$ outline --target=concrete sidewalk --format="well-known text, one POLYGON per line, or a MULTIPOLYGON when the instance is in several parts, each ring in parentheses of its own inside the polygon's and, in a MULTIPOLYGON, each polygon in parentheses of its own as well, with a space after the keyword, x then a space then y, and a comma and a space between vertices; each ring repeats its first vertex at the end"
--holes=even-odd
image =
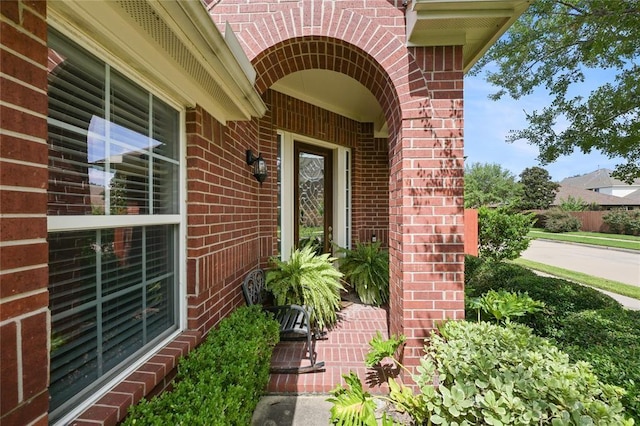
POLYGON ((268 395, 261 398, 254 413, 251 426, 325 426, 330 425, 330 411, 332 404, 326 401, 329 395, 268 395))

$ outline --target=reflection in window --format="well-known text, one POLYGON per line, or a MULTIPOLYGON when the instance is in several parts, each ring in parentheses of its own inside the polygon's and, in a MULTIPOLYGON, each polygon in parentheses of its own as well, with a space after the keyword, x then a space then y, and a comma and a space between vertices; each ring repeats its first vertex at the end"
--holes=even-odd
POLYGON ((117 374, 177 329, 178 259, 178 241, 179 213, 179 112, 51 29, 49 36, 49 106, 48 121, 49 165, 48 216, 65 216, 58 229, 49 229, 49 289, 51 317, 50 420, 57 421, 117 374), (86 215, 103 215, 98 229, 89 229, 94 222, 86 221, 86 215), (154 224, 143 224, 144 220, 153 216, 154 224))

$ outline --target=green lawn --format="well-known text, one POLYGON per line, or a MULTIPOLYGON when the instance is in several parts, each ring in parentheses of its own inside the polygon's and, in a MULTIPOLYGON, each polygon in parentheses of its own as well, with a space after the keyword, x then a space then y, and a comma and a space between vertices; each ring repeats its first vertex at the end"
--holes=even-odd
POLYGON ((640 300, 640 287, 592 276, 582 273, 568 270, 520 258, 513 261, 513 263, 558 277, 599 289, 608 291, 640 300))
POLYGON ((586 232, 553 233, 538 229, 530 230, 529 237, 534 238, 539 238, 579 243, 625 249, 640 250, 640 237, 627 235, 586 232))

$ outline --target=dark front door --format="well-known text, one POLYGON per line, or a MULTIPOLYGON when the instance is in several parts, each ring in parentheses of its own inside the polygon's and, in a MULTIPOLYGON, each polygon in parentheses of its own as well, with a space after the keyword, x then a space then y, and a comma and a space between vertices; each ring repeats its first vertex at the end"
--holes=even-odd
POLYGON ((294 237, 298 247, 310 244, 314 246, 319 253, 331 252, 331 243, 333 238, 332 209, 332 152, 328 149, 311 145, 295 142, 295 181, 294 185, 295 191, 295 232, 294 237))

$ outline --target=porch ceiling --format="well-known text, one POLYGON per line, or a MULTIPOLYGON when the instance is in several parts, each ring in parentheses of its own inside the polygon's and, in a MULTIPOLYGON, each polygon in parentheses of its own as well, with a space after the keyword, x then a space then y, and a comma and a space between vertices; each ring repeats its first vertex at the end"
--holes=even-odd
POLYGON ((527 8, 533 0, 412 0, 406 11, 407 33, 408 46, 463 45, 463 64, 465 74, 527 8))
POLYGON ((388 137, 388 132, 385 117, 381 107, 374 95, 363 85, 356 80, 339 72, 316 69, 301 71, 290 74, 279 80, 273 85, 272 89, 360 122, 374 122, 374 131, 375 137, 388 137))

